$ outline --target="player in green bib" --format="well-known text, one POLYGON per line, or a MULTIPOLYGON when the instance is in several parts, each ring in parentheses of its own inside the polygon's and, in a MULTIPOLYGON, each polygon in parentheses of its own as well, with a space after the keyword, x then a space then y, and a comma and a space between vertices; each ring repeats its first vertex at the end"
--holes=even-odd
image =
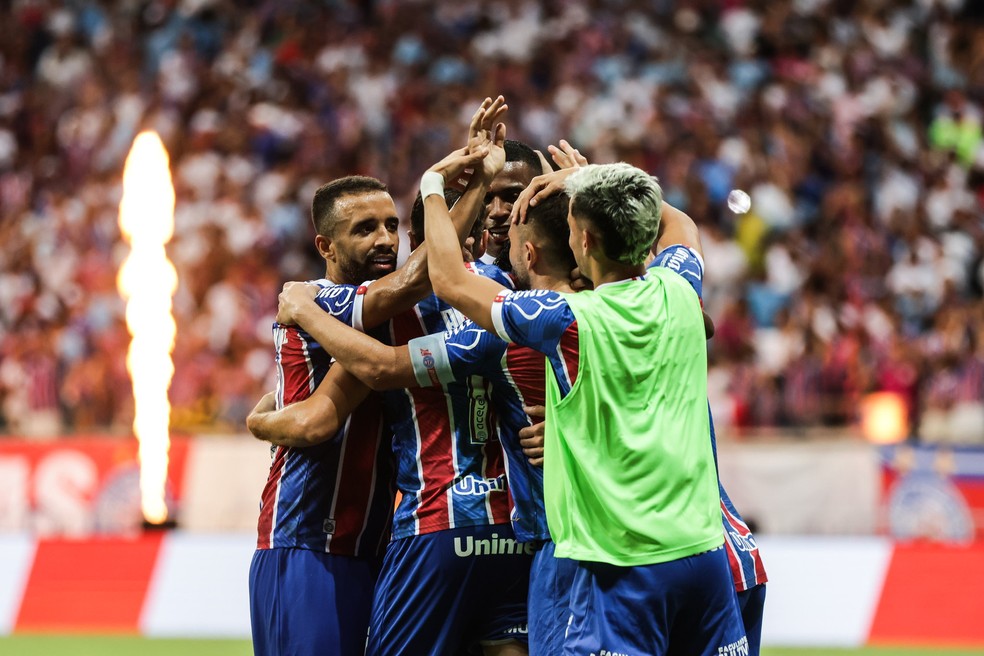
POLYGON ((548 524, 557 544, 557 556, 623 566, 650 565, 701 553, 723 545, 717 477, 710 445, 706 393, 706 352, 703 316, 693 290, 681 276, 666 269, 649 269, 645 280, 630 279, 602 284, 594 291, 564 296, 577 324, 580 361, 575 382, 565 395, 555 375, 548 376, 546 435, 544 469, 548 524))
MULTIPOLYGON (((594 165, 537 177, 516 203, 515 212, 521 216, 527 205, 563 189, 571 196, 569 215, 570 243, 581 272, 595 284, 595 290, 572 295, 549 291, 512 292, 491 281, 462 274, 460 253, 440 187, 443 180, 455 179, 457 163, 446 160, 427 173, 422 180, 430 254, 430 275, 435 292, 477 323, 506 339, 538 350, 547 355, 547 428, 544 457, 547 520, 559 556, 579 561, 571 602, 571 615, 564 654, 747 654, 748 649, 723 544, 716 473, 710 444, 706 397, 706 352, 703 318, 696 293, 677 273, 644 267, 646 256, 657 235, 662 204, 660 187, 654 178, 629 164, 594 165)), ((504 139, 504 128, 498 127, 493 139, 504 139)))

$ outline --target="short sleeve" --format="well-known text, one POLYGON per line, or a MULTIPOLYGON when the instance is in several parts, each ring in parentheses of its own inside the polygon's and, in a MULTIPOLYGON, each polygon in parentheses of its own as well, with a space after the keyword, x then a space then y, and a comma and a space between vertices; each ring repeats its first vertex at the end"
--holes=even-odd
POLYGON ((681 275, 694 289, 698 296, 702 300, 702 287, 704 268, 704 264, 700 254, 693 249, 682 245, 672 245, 662 250, 654 259, 649 268, 659 267, 669 269, 681 275))

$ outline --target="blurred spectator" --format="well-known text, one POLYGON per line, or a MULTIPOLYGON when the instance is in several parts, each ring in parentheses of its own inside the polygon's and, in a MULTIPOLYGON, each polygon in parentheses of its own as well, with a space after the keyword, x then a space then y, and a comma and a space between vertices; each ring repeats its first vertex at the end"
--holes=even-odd
POLYGON ((422 170, 456 144, 461 127, 478 98, 504 92, 510 104, 509 135, 542 148, 564 136, 597 161, 626 160, 659 175, 668 199, 701 224, 707 264, 704 304, 719 328, 711 347, 711 399, 722 429, 853 424, 861 394, 881 390, 898 391, 906 400, 915 434, 937 441, 984 443, 984 154, 981 103, 984 99, 984 28, 967 0, 781 1, 736 0, 569 2, 521 0, 447 3, 430 0, 307 3, 230 0, 56 3, 43 1, 6 3, 0 11, 0 395, 0 426, 8 433, 50 435, 66 430, 128 432, 133 410, 124 359, 128 341, 114 275, 126 252, 116 226, 123 160, 138 130, 157 129, 169 149, 177 194, 175 237, 167 249, 181 277, 174 305, 178 328, 171 396, 174 428, 240 431, 251 403, 274 384, 270 327, 281 282, 316 275, 319 269, 307 212, 314 188, 333 177, 363 172, 385 180, 404 209, 422 170), (734 187, 750 193, 751 211, 735 216, 724 202, 734 187))

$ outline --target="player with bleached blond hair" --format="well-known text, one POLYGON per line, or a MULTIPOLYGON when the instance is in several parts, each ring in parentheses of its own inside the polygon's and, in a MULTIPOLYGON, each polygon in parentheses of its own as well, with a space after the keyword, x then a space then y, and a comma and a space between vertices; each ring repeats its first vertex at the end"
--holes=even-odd
POLYGON ((666 268, 645 269, 646 255, 658 232, 663 201, 657 180, 625 163, 565 170, 537 178, 515 204, 518 217, 544 197, 564 189, 571 197, 569 212, 570 244, 582 275, 593 282, 595 289, 574 295, 548 291, 511 292, 487 280, 468 280, 460 274, 460 255, 441 192, 444 180, 457 174, 452 167, 427 172, 421 182, 430 245, 430 274, 435 292, 480 325, 504 338, 545 353, 548 365, 544 488, 548 522, 558 556, 578 560, 565 653, 659 653, 713 654, 746 652, 748 647, 723 546, 716 469, 708 436, 710 428, 706 402, 706 351, 703 316, 694 290, 682 277, 666 268), (575 364, 560 354, 573 350, 579 354, 575 364))

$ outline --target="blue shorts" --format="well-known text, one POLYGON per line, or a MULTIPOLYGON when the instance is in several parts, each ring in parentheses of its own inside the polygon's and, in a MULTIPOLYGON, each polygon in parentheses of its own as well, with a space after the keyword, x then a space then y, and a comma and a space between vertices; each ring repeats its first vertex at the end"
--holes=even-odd
POLYGON ((747 643, 727 558, 723 547, 714 550, 669 562, 637 567, 619 567, 607 564, 586 562, 579 563, 571 596, 571 620, 563 654, 567 655, 608 654, 643 654, 659 656, 714 656, 746 653, 747 643))
POLYGON ((254 656, 276 656, 288 654, 295 656, 334 654, 345 656, 363 656, 366 643, 373 590, 380 566, 380 559, 342 556, 298 548, 274 548, 255 551, 252 561, 249 576, 250 611, 254 656))
POLYGON ((748 656, 759 656, 761 645, 761 636, 766 590, 766 584, 763 583, 755 586, 748 590, 736 593, 749 647, 748 656))
POLYGON ((462 653, 479 644, 492 644, 516 641, 525 644, 527 639, 527 598, 530 567, 533 551, 532 545, 517 543, 508 524, 450 529, 396 540, 388 546, 373 603, 367 656, 420 656, 462 653))
POLYGON ((529 656, 555 656, 563 652, 564 639, 570 616, 570 595, 578 563, 571 559, 554 558, 555 544, 548 539, 534 556, 531 572, 528 604, 529 610, 529 656))

